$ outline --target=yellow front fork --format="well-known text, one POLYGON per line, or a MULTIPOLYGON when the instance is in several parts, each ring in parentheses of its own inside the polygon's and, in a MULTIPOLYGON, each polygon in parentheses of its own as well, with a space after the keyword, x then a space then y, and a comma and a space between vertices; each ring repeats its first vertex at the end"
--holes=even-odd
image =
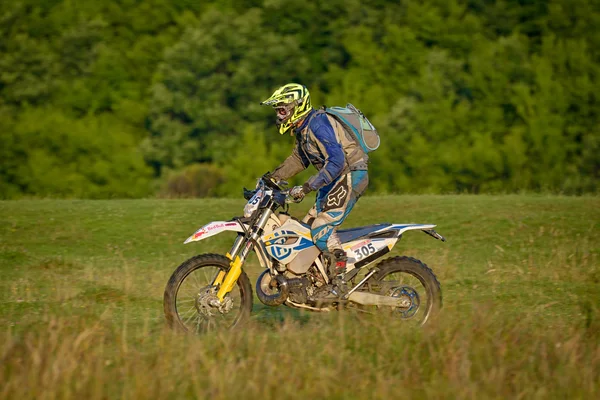
POLYGON ((213 280, 213 284, 214 286, 219 285, 223 282, 223 278, 225 277, 226 273, 225 271, 219 271, 219 272, 214 281, 213 280))
MULTIPOLYGON (((212 284, 214 286, 221 285, 226 274, 226 272, 224 271, 219 271, 219 272, 214 280, 212 284)), ((226 257, 231 260, 232 258, 232 256, 228 253, 227 252, 226 257)))
POLYGON ((224 279, 217 293, 218 300, 222 302, 226 294, 230 292, 241 274, 242 270, 242 261, 239 256, 236 256, 235 260, 230 263, 230 268, 228 272, 221 271, 217 277, 215 282, 219 281, 219 277, 222 281, 224 275, 224 279))

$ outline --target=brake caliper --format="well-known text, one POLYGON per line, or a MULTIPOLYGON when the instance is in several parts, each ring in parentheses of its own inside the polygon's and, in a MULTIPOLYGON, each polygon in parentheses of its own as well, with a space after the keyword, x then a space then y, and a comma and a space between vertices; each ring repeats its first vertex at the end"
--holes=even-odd
POLYGON ((233 299, 228 295, 225 296, 222 302, 217 298, 217 287, 212 285, 200 290, 197 297, 195 306, 199 313, 207 317, 212 317, 216 314, 213 313, 216 308, 222 315, 228 313, 233 307, 233 299))

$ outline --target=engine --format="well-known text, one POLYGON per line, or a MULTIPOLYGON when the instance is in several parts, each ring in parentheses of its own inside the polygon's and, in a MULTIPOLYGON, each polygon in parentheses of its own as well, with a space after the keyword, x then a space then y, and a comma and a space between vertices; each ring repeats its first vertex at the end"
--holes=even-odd
POLYGON ((313 304, 315 295, 322 289, 326 288, 326 282, 313 264, 304 275, 296 275, 289 271, 274 277, 266 270, 259 276, 256 286, 256 293, 260 301, 265 304, 271 306, 275 306, 283 304, 288 299, 292 302, 299 304, 313 304))
POLYGON ((312 284, 309 278, 305 277, 299 278, 292 278, 288 279, 289 291, 289 299, 293 302, 301 304, 307 303, 309 296, 309 292, 312 292, 312 284))

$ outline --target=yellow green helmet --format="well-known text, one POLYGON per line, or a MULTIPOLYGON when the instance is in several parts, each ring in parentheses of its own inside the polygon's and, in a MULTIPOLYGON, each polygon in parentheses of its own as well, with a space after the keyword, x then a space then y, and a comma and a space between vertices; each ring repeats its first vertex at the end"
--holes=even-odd
POLYGON ((305 117, 312 109, 309 92, 305 86, 294 83, 289 83, 279 88, 266 100, 260 103, 263 105, 269 105, 276 109, 277 113, 277 123, 280 134, 284 134, 305 117))

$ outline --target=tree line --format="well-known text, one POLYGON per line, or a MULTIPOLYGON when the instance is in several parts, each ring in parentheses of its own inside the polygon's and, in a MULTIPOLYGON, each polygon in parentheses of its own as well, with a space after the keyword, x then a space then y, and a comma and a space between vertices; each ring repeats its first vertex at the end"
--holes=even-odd
MULTIPOLYGON (((33 196, 99 198, 165 195, 238 196, 242 187, 276 166, 290 153, 294 139, 277 133, 272 109, 258 105, 278 86, 292 81, 308 86, 314 106, 353 104, 362 110, 379 130, 383 145, 371 156, 369 193, 499 193, 533 191, 573 194, 598 193, 600 172, 600 4, 599 0, 327 0, 306 1, 288 0, 96 0, 88 3, 65 0, 9 0, 0 4, 0 197, 7 199, 33 196)), ((312 170, 293 180, 300 183, 312 170)))

